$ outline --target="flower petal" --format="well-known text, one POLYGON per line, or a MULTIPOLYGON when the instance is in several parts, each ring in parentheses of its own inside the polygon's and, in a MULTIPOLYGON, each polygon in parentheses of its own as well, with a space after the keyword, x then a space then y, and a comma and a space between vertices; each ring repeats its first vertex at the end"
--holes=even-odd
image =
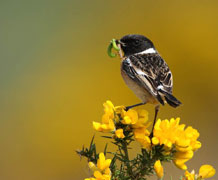
POLYGON ((117 129, 115 132, 116 137, 119 138, 124 138, 125 136, 123 133, 123 129, 117 129))
POLYGON ((214 166, 208 165, 202 165, 199 170, 199 176, 204 179, 207 178, 209 178, 215 175, 216 171, 213 167, 214 166))
POLYGON ((161 164, 160 160, 157 160, 154 165, 154 167, 156 174, 158 177, 159 178, 161 179, 163 177, 164 173, 163 168, 161 164))

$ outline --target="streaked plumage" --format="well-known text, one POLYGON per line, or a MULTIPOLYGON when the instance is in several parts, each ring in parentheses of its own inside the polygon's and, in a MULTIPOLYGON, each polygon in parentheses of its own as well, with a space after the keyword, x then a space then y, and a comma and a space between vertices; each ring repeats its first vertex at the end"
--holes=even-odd
POLYGON ((150 40, 143 36, 139 35, 127 35, 120 39, 121 47, 124 52, 124 56, 121 65, 121 73, 124 80, 130 89, 141 99, 143 103, 151 103, 157 106, 160 104, 164 105, 165 102, 174 107, 178 107, 181 103, 172 95, 173 81, 172 74, 168 66, 165 61, 164 61, 156 50, 153 44, 150 40))

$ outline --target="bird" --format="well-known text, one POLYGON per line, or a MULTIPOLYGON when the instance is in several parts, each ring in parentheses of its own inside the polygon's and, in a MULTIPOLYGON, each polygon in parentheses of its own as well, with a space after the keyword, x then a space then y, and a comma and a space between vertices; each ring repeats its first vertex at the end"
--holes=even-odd
POLYGON ((172 73, 169 68, 167 64, 157 51, 152 41, 146 37, 142 35, 134 34, 124 35, 120 40, 116 40, 116 44, 120 47, 120 51, 122 51, 121 70, 121 74, 124 81, 127 85, 141 101, 141 103, 126 107, 126 111, 131 108, 149 103, 155 105, 155 112, 153 125, 152 130, 153 134, 154 125, 157 118, 157 115, 161 105, 165 105, 166 103, 175 108, 182 104, 172 93, 173 85, 173 78, 172 73))

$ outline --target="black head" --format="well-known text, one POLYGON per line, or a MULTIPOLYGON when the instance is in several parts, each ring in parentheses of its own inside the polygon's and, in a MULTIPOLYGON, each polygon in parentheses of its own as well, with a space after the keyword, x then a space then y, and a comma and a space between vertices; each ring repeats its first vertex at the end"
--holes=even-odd
POLYGON ((152 41, 151 41, 147 38, 146 37, 141 35, 134 34, 132 35, 127 35, 121 38, 119 42, 121 46, 121 48, 126 56, 133 55, 131 54, 139 53, 148 49, 151 48, 155 49, 154 45, 153 45, 152 41))

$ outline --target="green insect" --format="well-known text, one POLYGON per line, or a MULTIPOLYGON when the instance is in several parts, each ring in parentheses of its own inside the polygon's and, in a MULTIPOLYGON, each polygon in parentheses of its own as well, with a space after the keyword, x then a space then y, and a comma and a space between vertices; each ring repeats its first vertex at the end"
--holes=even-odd
POLYGON ((115 39, 112 39, 108 47, 108 48, 107 52, 109 56, 113 58, 116 57, 116 54, 112 53, 112 49, 113 47, 116 51, 120 51, 120 48, 117 46, 116 41, 115 39))

